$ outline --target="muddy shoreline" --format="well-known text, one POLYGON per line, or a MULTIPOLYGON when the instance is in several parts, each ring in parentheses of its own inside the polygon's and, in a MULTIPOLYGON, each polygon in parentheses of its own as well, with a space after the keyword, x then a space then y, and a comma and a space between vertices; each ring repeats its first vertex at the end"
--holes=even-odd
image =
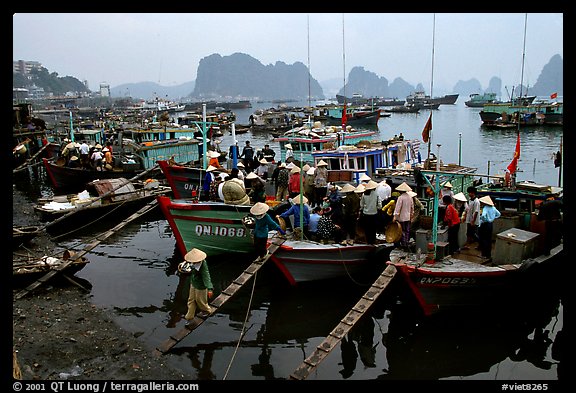
MULTIPOLYGON (((23 380, 173 380, 188 379, 192 377, 169 365, 167 357, 157 357, 153 355, 153 348, 148 348, 133 334, 124 330, 115 323, 113 316, 109 311, 91 304, 91 294, 65 280, 53 279, 19 300, 13 296, 23 288, 12 285, 13 347, 23 380)), ((25 255, 59 255, 63 250, 45 232, 20 247, 12 246, 13 260, 21 258, 25 255)), ((39 225, 38 220, 33 209, 33 204, 21 193, 13 188, 13 225, 39 225)))

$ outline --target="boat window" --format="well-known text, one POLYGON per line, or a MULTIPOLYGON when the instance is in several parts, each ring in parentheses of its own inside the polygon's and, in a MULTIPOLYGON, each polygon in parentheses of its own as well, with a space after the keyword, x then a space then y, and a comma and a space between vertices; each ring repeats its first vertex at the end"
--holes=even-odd
POLYGON ((350 169, 355 169, 355 165, 354 161, 356 161, 352 158, 350 158, 349 157, 348 162, 347 168, 350 169))
POLYGON ((340 166, 340 160, 337 158, 330 158, 328 162, 329 166, 328 168, 332 170, 338 170, 342 169, 340 166))

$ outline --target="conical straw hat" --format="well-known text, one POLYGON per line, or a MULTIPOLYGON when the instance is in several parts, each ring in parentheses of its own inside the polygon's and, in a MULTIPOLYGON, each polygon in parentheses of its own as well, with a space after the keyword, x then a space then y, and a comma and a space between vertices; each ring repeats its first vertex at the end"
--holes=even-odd
POLYGON ((494 206, 494 204, 491 198, 487 195, 486 196, 479 198, 479 201, 485 204, 492 206, 494 206))
POLYGON ((204 252, 196 248, 194 248, 188 252, 185 256, 184 259, 189 262, 194 263, 200 262, 204 260, 206 258, 207 254, 204 252))
POLYGON ((397 187, 396 186, 396 191, 403 191, 405 192, 412 191, 411 187, 405 182, 402 183, 402 184, 397 187))
POLYGON ((250 209, 250 213, 251 213, 256 216, 266 213, 269 210, 269 206, 267 204, 260 202, 255 203, 250 209))

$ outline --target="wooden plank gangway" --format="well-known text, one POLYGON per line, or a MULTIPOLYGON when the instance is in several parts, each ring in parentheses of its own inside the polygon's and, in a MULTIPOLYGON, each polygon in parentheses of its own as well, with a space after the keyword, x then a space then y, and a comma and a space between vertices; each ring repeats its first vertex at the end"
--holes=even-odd
POLYGON ((358 302, 352 308, 348 313, 341 321, 329 334, 320 345, 318 345, 311 355, 304 360, 301 365, 296 368, 294 372, 290 375, 289 379, 294 380, 304 380, 309 376, 340 342, 342 339, 358 321, 387 287, 394 277, 397 271, 394 266, 388 265, 358 302))
POLYGON ((158 203, 157 199, 154 199, 129 217, 111 229, 96 236, 92 242, 85 246, 82 250, 75 254, 69 259, 56 267, 19 292, 13 297, 16 299, 20 299, 46 282, 60 272, 65 271, 65 269, 79 259, 80 259, 96 247, 103 241, 115 234, 119 230, 134 220, 147 213, 156 207, 158 203))
POLYGON ((210 303, 212 310, 210 314, 201 316, 198 314, 184 327, 172 335, 153 351, 153 355, 158 356, 166 353, 186 337, 206 320, 209 316, 213 314, 223 305, 245 284, 251 279, 254 275, 274 253, 284 243, 285 239, 280 237, 274 237, 271 242, 268 248, 269 254, 261 261, 256 260, 249 266, 225 289, 210 303))

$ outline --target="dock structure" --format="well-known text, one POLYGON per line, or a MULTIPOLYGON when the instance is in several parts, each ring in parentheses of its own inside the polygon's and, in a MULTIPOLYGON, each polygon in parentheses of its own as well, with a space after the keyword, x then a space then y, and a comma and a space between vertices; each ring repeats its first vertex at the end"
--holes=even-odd
POLYGON ((92 242, 87 245, 80 251, 64 262, 56 267, 22 290, 15 295, 15 299, 20 299, 52 278, 57 274, 66 270, 66 268, 87 254, 96 247, 103 241, 113 235, 119 230, 134 220, 147 213, 156 207, 158 203, 156 199, 154 199, 140 209, 129 217, 111 229, 96 236, 92 242))
POLYGON ((245 284, 251 279, 254 275, 274 253, 284 243, 285 239, 280 237, 274 237, 268 247, 268 253, 263 260, 256 260, 249 265, 239 276, 210 303, 213 312, 206 314, 198 314, 183 328, 172 335, 153 351, 153 355, 158 356, 166 353, 191 333, 219 308, 223 305, 245 284))
POLYGON ((329 334, 320 345, 318 345, 311 355, 306 358, 295 370, 288 379, 295 380, 303 380, 307 378, 330 353, 350 330, 359 320, 388 286, 397 272, 395 266, 389 265, 380 275, 358 302, 352 308, 340 322, 329 334))

